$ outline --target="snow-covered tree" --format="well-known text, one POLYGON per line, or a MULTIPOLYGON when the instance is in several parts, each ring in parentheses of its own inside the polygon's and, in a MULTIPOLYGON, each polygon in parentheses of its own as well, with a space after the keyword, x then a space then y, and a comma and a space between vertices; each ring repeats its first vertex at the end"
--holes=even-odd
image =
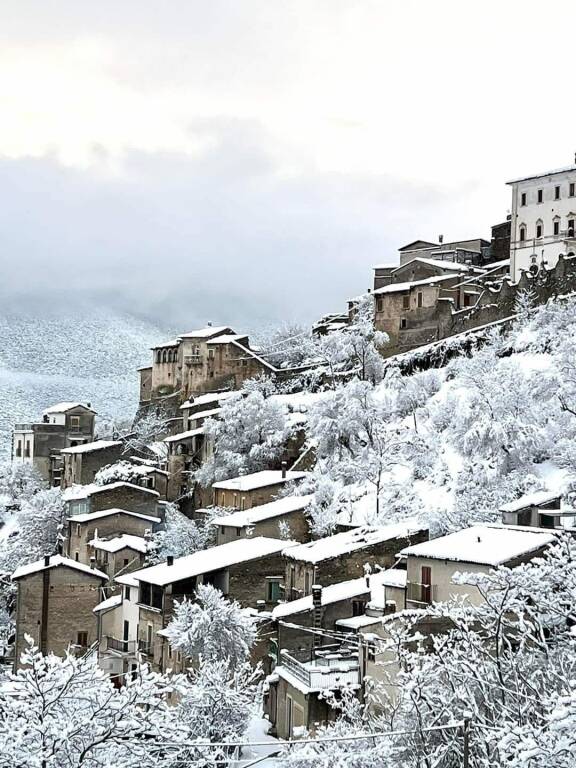
POLYGON ((105 485, 119 481, 131 483, 137 483, 142 476, 142 466, 134 464, 126 460, 121 460, 113 464, 108 465, 97 471, 93 481, 98 485, 105 485))
POLYGON ((204 425, 206 439, 214 441, 213 455, 193 476, 203 487, 208 487, 214 482, 238 475, 265 469, 279 458, 292 434, 292 429, 287 420, 284 408, 262 392, 262 388, 247 384, 240 393, 223 401, 219 420, 207 419, 204 425))
MULTIPOLYGON (((127 768, 141 768, 145 766, 168 767, 171 763, 163 757, 162 746, 169 732, 175 738, 178 722, 167 702, 167 694, 174 688, 169 680, 140 667, 132 680, 122 688, 115 688, 108 675, 98 667, 94 654, 78 658, 68 655, 63 659, 52 655, 44 656, 34 647, 31 640, 22 657, 23 665, 16 674, 10 676, 4 694, 0 696, 0 768, 98 768, 121 765, 127 768)), ((181 740, 187 734, 182 728, 181 740)))
POLYGON ((199 584, 196 591, 196 603, 186 599, 176 604, 173 618, 166 628, 166 634, 171 646, 189 659, 197 660, 201 657, 204 661, 215 662, 223 661, 234 668, 242 664, 248 657, 256 638, 256 628, 254 620, 237 602, 227 600, 218 589, 209 584, 199 584))
POLYGON ((148 557, 149 563, 163 562, 169 554, 175 557, 181 557, 206 548, 214 543, 214 527, 209 525, 209 521, 202 522, 189 519, 173 504, 168 504, 165 508, 164 528, 156 532, 152 535, 148 557))

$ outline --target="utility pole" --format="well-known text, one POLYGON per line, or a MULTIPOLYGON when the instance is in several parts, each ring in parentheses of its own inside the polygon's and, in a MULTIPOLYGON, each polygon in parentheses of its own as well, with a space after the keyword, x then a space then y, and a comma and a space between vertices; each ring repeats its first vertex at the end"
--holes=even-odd
POLYGON ((470 729, 471 717, 465 714, 463 722, 463 768, 469 768, 469 743, 470 729))

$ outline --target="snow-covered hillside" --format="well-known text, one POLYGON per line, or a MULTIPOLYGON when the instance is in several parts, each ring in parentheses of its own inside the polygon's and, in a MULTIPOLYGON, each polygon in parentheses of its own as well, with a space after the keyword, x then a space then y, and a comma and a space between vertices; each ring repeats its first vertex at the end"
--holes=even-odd
POLYGON ((87 309, 83 315, 64 315, 48 317, 34 317, 29 314, 0 315, 0 458, 6 458, 10 448, 10 435, 13 423, 38 418, 43 408, 54 402, 70 400, 91 402, 103 420, 132 416, 137 405, 138 393, 137 367, 149 361, 151 344, 161 341, 166 332, 132 317, 102 310, 87 309))

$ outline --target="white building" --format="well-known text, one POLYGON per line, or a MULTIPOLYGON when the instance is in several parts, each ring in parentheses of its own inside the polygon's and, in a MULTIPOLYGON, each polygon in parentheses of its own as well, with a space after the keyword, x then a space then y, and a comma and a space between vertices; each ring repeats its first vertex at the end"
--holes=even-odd
POLYGON ((512 279, 516 281, 520 278, 522 270, 528 270, 535 274, 542 268, 552 269, 557 263, 559 255, 572 256, 576 254, 575 226, 576 222, 576 164, 568 167, 518 179, 508 182, 512 189, 511 224, 511 264, 510 271, 512 279))

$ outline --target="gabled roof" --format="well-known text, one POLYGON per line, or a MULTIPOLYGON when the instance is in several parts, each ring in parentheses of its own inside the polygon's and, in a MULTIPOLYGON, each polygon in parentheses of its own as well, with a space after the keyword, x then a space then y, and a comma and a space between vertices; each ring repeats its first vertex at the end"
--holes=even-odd
POLYGON ((450 279, 454 279, 455 275, 439 275, 415 281, 407 281, 399 283, 394 283, 380 288, 373 291, 371 295, 379 295, 407 291, 414 287, 425 285, 430 285, 442 282, 450 279))
POLYGON ((429 241, 420 240, 416 240, 398 249, 400 252, 433 247, 438 247, 439 243, 433 243, 429 241))
POLYGON ((310 473, 302 471, 286 471, 284 478, 281 470, 265 470, 262 471, 217 482, 212 485, 212 489, 237 490, 235 491, 245 492, 268 486, 304 479, 310 473))
POLYGON ((120 441, 112 441, 99 440, 67 448, 61 450, 61 453, 68 454, 76 454, 89 453, 95 451, 108 449, 114 447, 120 447, 124 444, 120 441))
POLYGON ((393 270, 393 273, 405 269, 415 262, 419 262, 430 266, 446 270, 465 272, 468 272, 470 269, 468 265, 459 264, 451 261, 446 261, 416 256, 409 261, 401 265, 396 266, 393 270))
POLYGON ((82 523, 89 522, 111 516, 117 515, 121 515, 133 517, 154 523, 158 523, 161 522, 160 518, 153 516, 135 512, 118 508, 113 508, 94 512, 75 515, 68 518, 68 520, 74 523, 82 523))
POLYGON ((311 563, 316 563, 350 553, 365 548, 398 538, 404 538, 417 531, 427 530, 427 526, 414 519, 409 519, 404 521, 380 527, 363 526, 288 549, 284 554, 289 558, 311 563))
POLYGON ((130 574, 132 578, 159 586, 163 586, 204 574, 219 570, 225 569, 233 565, 260 559, 283 551, 286 547, 295 546, 296 542, 264 537, 253 537, 255 538, 237 540, 175 559, 172 565, 163 563, 135 571, 130 574))
POLYGON ((234 335, 234 331, 230 327, 224 326, 219 327, 207 326, 207 327, 179 335, 180 339, 192 338, 205 339, 209 339, 222 334, 234 335))
POLYGON ((73 569, 95 577, 102 580, 108 580, 108 576, 104 573, 74 560, 68 558, 61 555, 52 555, 47 566, 43 558, 24 566, 19 567, 12 575, 12 579, 16 580, 29 575, 56 567, 65 567, 73 569))
POLYGON ((193 397, 185 402, 180 407, 181 410, 197 406, 210 404, 215 402, 219 402, 228 398, 239 394, 238 391, 232 391, 229 390, 220 392, 207 393, 193 397))
POLYGON ((93 608, 93 612, 96 613, 104 612, 110 610, 119 606, 122 604, 122 595, 121 594, 117 595, 114 595, 108 598, 97 605, 93 608))
POLYGON ((245 510, 234 512, 228 515, 222 515, 211 520, 211 525, 220 526, 243 527, 252 525, 258 522, 272 518, 288 514, 295 511, 304 510, 309 505, 313 498, 313 495, 305 495, 303 496, 290 496, 278 499, 274 501, 245 510))
POLYGON ((94 483, 86 485, 74 485, 66 489, 63 493, 63 501, 69 501, 87 498, 95 494, 124 487, 128 488, 159 497, 159 493, 153 490, 135 484, 122 481, 117 481, 103 485, 98 485, 94 483))
POLYGON ((169 437, 163 439, 163 442, 168 443, 175 443, 194 437, 198 435, 204 434, 204 427, 200 427, 195 429, 173 435, 169 437))
POLYGON ((62 402, 51 406, 43 411, 43 414, 53 414, 66 413, 71 410, 80 407, 84 409, 93 413, 96 413, 92 408, 83 403, 79 402, 62 402))
POLYGON ((514 528, 509 526, 487 525, 478 525, 405 548, 399 554, 403 556, 418 557, 492 566, 500 565, 537 551, 553 542, 556 538, 554 534, 537 530, 514 528))
POLYGON ((538 491, 534 493, 525 495, 511 502, 505 504, 500 507, 500 512, 514 512, 534 506, 537 506, 555 501, 561 499, 562 493, 546 491, 538 491))

